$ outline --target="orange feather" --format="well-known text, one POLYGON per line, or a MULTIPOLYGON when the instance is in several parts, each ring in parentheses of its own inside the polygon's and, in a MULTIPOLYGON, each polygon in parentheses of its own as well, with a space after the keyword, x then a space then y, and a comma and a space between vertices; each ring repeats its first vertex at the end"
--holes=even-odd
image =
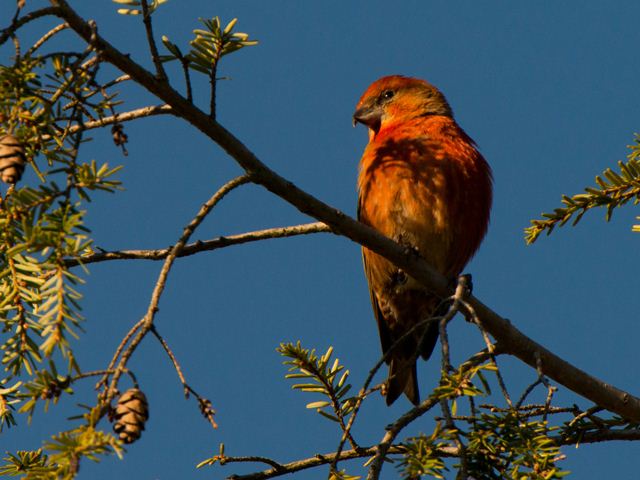
MULTIPOLYGON (((365 124, 369 129, 369 142, 361 159, 358 183, 358 218, 387 236, 415 250, 444 276, 455 279, 479 247, 488 227, 492 197, 491 169, 469 136, 457 125, 446 99, 438 89, 422 80, 400 76, 388 76, 375 81, 364 93, 357 106, 353 121, 365 124)), ((381 256, 363 247, 364 266, 384 353, 419 322, 435 315, 440 299, 381 256)), ((388 358, 387 404, 391 404, 404 392, 413 404, 420 402, 416 371, 416 357, 430 358, 438 337, 438 322, 429 322, 425 327, 408 336, 394 347, 388 358)))

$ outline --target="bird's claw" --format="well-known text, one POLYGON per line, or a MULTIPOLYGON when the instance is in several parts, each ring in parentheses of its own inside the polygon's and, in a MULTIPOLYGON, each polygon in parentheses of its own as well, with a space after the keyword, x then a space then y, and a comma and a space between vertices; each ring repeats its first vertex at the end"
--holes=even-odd
POLYGON ((473 289, 473 282, 471 274, 463 274, 458 277, 457 285, 463 288, 463 298, 466 298, 472 295, 473 289))

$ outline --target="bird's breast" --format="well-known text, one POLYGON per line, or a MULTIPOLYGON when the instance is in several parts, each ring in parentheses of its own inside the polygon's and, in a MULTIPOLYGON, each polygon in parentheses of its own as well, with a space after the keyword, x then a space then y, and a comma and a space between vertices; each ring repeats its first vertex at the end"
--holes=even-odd
POLYGON ((382 131, 367 147, 361 161, 358 183, 359 193, 359 219, 397 241, 416 248, 420 254, 445 276, 457 275, 476 250, 486 230, 491 202, 491 175, 489 167, 464 132, 450 119, 434 119, 425 127, 416 125, 390 132, 382 131))
POLYGON ((419 253, 441 271, 445 269, 445 265, 438 265, 447 255, 443 255, 449 248, 452 234, 446 195, 447 182, 444 174, 435 162, 422 161, 419 165, 414 162, 383 157, 377 165, 363 166, 361 173, 361 219, 394 240, 417 249, 419 253))

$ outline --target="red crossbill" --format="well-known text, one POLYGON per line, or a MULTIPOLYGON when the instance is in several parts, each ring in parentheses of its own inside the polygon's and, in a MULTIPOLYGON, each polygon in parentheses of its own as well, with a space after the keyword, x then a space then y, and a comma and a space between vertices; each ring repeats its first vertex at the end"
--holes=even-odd
MULTIPOLYGON (((409 248, 413 249, 445 277, 455 279, 477 250, 487 230, 492 200, 492 180, 491 169, 470 138, 454 120, 452 111, 444 95, 434 86, 422 80, 400 76, 387 76, 376 81, 366 90, 357 105, 353 119, 369 128, 369 140, 359 165, 358 192, 358 216, 359 220, 409 248)), ((385 354, 396 344, 387 357, 389 368, 386 401, 390 406, 403 392, 414 405, 420 401, 415 362, 419 356, 426 360, 432 353, 439 335, 438 321, 431 321, 399 340, 417 324, 434 316, 441 300, 384 258, 363 247, 363 261, 372 304, 380 335, 382 349, 385 354)))

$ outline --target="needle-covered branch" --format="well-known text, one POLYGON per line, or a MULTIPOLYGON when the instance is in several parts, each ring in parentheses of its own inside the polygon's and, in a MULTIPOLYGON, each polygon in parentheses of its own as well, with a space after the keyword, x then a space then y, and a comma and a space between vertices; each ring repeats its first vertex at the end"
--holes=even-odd
MULTIPOLYGON (((556 227, 564 226, 572 219, 572 226, 576 225, 587 211, 599 207, 606 208, 606 220, 609 221, 615 209, 632 201, 635 206, 640 202, 640 134, 636 134, 633 145, 629 146, 630 151, 626 162, 618 161, 619 173, 608 167, 602 174, 595 177, 596 186, 586 188, 584 193, 574 195, 570 197, 566 195, 562 196, 563 207, 556 208, 553 213, 542 213, 543 219, 531 220, 531 226, 525 229, 525 239, 528 245, 534 243, 541 233, 546 232, 548 236, 556 227)), ((640 225, 635 225, 632 230, 640 232, 640 225)))

